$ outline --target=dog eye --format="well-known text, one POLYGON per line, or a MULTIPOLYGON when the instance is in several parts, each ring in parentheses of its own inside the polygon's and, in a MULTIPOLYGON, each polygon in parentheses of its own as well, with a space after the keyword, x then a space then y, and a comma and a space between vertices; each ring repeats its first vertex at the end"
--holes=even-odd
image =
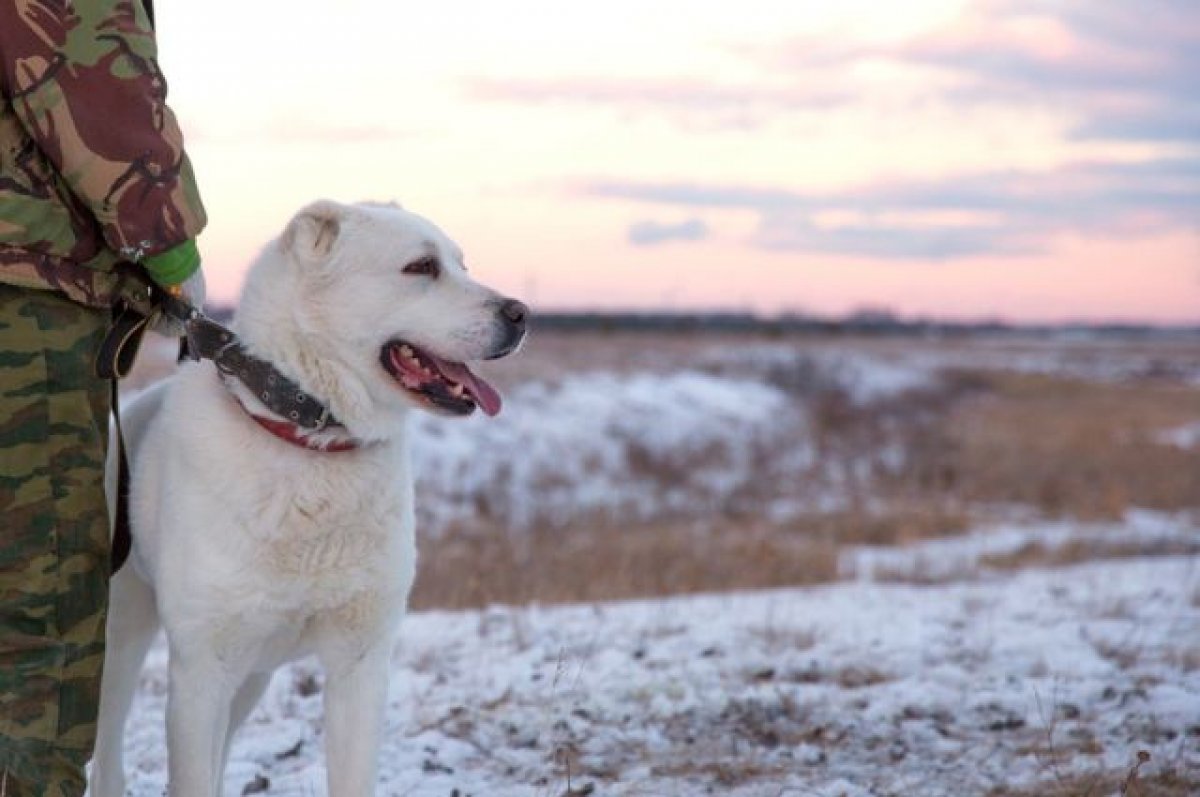
POLYGON ((440 272, 440 265, 437 259, 433 257, 424 257, 405 266, 402 270, 404 274, 413 275, 426 276, 436 278, 440 272))

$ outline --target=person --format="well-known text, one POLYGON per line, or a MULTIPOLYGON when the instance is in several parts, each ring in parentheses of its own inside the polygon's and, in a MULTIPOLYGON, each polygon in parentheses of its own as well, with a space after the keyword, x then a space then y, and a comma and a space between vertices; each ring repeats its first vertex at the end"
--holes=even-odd
POLYGON ((199 305, 204 291, 195 239, 207 221, 177 121, 165 103, 167 87, 158 65, 151 8, 132 0, 0 0, 0 389, 0 797, 76 797, 85 791, 84 766, 93 748, 103 654, 109 569, 109 520, 103 488, 111 384, 95 375, 94 361, 124 284, 118 263, 139 263, 155 282, 199 305))

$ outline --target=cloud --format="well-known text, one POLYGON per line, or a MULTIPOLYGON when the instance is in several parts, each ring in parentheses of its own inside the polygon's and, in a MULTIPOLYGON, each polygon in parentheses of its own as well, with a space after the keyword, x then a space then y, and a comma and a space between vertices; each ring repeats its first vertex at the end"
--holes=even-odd
POLYGON ((751 186, 705 185, 690 183, 644 183, 632 181, 606 180, 585 184, 579 192, 589 196, 635 200, 656 204, 692 207, 729 208, 747 208, 757 210, 768 210, 773 207, 786 208, 806 205, 808 201, 803 195, 789 190, 760 188, 751 186))
POLYGON ((1073 139, 1200 143, 1200 14, 1196 14, 1196 0, 976 0, 952 23, 899 40, 866 42, 806 34, 783 39, 775 46, 726 43, 725 52, 757 69, 734 81, 687 73, 676 77, 616 77, 600 73, 559 78, 477 77, 463 81, 465 93, 475 100, 531 105, 562 103, 595 106, 629 112, 662 114, 677 121, 753 127, 782 114, 853 107, 875 107, 912 92, 916 101, 943 100, 953 107, 967 108, 982 103, 998 103, 1014 110, 1049 107, 1078 115, 1073 139), (881 63, 923 68, 925 77, 912 83, 881 84, 862 77, 881 63), (931 69, 945 79, 930 77, 931 69))
POLYGON ((403 128, 385 123, 372 123, 367 121, 357 124, 347 124, 332 120, 321 121, 295 116, 281 116, 267 121, 262 128, 262 132, 267 138, 279 141, 342 145, 388 143, 415 137, 418 133, 415 128, 403 128))
POLYGON ((1131 112, 1118 112, 1090 117, 1073 130, 1073 137, 1082 140, 1096 139, 1123 140, 1157 143, 1188 142, 1200 142, 1200 105, 1192 108, 1180 108, 1170 107, 1158 109, 1153 115, 1131 112))
POLYGON ((1045 248, 1040 235, 990 224, 943 226, 914 226, 883 222, 826 226, 818 225, 805 215, 765 217, 752 242, 759 248, 772 251, 803 251, 866 257, 888 260, 948 261, 977 256, 1016 255, 1036 254, 1045 248))
MULTIPOLYGON (((1067 134, 1070 140, 1185 144, 1200 145, 1200 16, 1193 0, 975 0, 952 23, 897 41, 871 42, 819 39, 806 35, 791 37, 755 57, 768 66, 804 73, 851 74, 858 68, 884 63, 923 70, 925 85, 903 87, 918 104, 937 100, 964 111, 985 103, 1012 110, 1049 109, 1073 115, 1077 120, 1067 134)), ((858 102, 870 105, 882 99, 863 93, 858 102)))
POLYGON ((568 77, 555 79, 475 78, 466 80, 463 85, 469 96, 480 100, 537 104, 554 102, 604 104, 692 110, 718 110, 765 106, 777 107, 801 105, 814 108, 825 108, 849 101, 854 96, 845 90, 834 90, 822 85, 806 86, 791 80, 787 86, 771 86, 761 83, 724 83, 708 78, 690 77, 656 78, 568 77))
POLYGON ((948 260, 985 254, 1024 255, 1046 250, 1053 235, 1070 232, 1099 236, 1142 234, 1180 229, 1197 229, 1200 216, 1200 156, 1188 158, 1163 158, 1131 163, 1084 162, 1045 172, 996 171, 938 180, 886 180, 852 189, 811 192, 728 184, 656 183, 606 180, 583 185, 580 192, 586 196, 629 200, 672 209, 742 210, 757 214, 758 228, 749 243, 762 249, 827 252, 890 259, 948 260))
MULTIPOLYGON (((1013 107, 1051 107, 1076 113, 1081 119, 1071 132, 1073 139, 1200 143, 1200 20, 1194 0, 1006 0, 975 3, 955 24, 896 43, 871 47, 848 45, 840 51, 842 67, 874 59, 940 69, 959 79, 959 85, 941 91, 941 96, 957 106, 993 102, 1013 107)), ((838 62, 839 53, 828 46, 818 49, 810 61, 808 42, 795 40, 782 59, 793 66, 827 67, 838 62)))
POLYGON ((332 119, 311 119, 295 113, 279 113, 262 116, 248 116, 239 119, 236 124, 214 124, 203 118, 186 118, 185 123, 189 143, 230 143, 259 142, 274 146, 282 144, 357 145, 389 144, 421 137, 424 131, 416 127, 404 127, 364 119, 357 123, 347 123, 332 119))
POLYGON ((900 40, 866 41, 809 34, 781 38, 777 45, 725 43, 725 53, 749 66, 736 81, 704 75, 620 77, 600 73, 557 78, 477 77, 463 81, 464 92, 474 100, 530 105, 568 103, 642 114, 659 114, 685 126, 758 127, 785 114, 851 108, 881 108, 905 99, 921 105, 937 100, 965 110, 986 102, 1013 110, 1050 108, 1078 117, 1069 134, 1072 139, 1200 144, 1200 19, 1195 0, 975 0, 954 22, 900 40), (920 72, 882 82, 868 77, 881 64, 920 68, 920 72))
POLYGON ((664 116, 684 129, 754 129, 785 113, 828 110, 854 102, 855 94, 843 89, 832 89, 826 84, 814 83, 806 85, 793 80, 784 85, 772 85, 770 81, 733 83, 697 77, 654 78, 569 77, 551 79, 477 78, 464 81, 463 88, 469 98, 480 101, 509 103, 528 106, 563 105, 589 106, 631 115, 664 116))
POLYGON ((628 240, 632 243, 639 246, 652 246, 674 241, 699 241, 709 236, 709 227, 701 220, 696 218, 691 218, 675 224, 669 224, 652 221, 640 221, 630 226, 628 233, 628 240))

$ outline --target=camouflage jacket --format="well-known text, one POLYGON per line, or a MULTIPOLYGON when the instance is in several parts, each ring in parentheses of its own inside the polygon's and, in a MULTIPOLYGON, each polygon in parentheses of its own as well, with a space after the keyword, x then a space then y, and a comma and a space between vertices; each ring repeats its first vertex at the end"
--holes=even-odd
POLYGON ((118 286, 113 267, 120 260, 138 261, 196 237, 206 220, 177 121, 165 102, 167 87, 157 62, 156 40, 146 11, 138 0, 0 0, 0 238, 0 282, 30 287, 56 289, 87 305, 109 305, 118 286))

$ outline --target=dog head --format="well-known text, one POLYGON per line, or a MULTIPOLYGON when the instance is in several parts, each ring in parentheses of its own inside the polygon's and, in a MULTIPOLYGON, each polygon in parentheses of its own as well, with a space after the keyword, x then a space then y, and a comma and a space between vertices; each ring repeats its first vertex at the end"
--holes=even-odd
MULTIPOLYGON (((478 283, 468 274, 460 248, 430 221, 394 205, 318 201, 300 211, 260 261, 248 279, 239 314, 255 327, 254 338, 272 335, 269 326, 294 330, 287 358, 318 396, 327 396, 335 413, 348 423, 356 415, 418 407, 449 415, 469 415, 477 408, 492 416, 500 410, 501 400, 496 390, 469 369, 468 362, 500 358, 517 350, 526 336, 527 306, 478 283), (265 328, 250 317, 278 319, 265 328)), ((264 348, 279 352, 279 343, 267 343, 264 348)))

